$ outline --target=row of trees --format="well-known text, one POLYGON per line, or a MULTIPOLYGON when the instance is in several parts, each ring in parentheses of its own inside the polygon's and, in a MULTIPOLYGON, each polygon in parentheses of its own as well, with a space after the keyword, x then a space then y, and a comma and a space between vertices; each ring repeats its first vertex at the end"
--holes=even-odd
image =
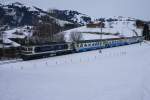
POLYGON ((136 27, 139 28, 143 29, 142 35, 145 37, 145 40, 150 40, 150 27, 148 23, 141 20, 136 20, 136 27))
MULTIPOLYGON (((32 44, 30 45, 37 44, 46 44, 52 42, 64 42, 66 41, 66 37, 65 36, 67 33, 63 31, 60 30, 59 29, 58 26, 52 26, 49 24, 41 24, 38 26, 34 26, 33 29, 33 33, 31 37, 29 35, 25 40, 25 44, 32 44), (58 29, 59 31, 58 33, 58 29)), ((81 33, 75 30, 73 31, 71 31, 69 37, 70 40, 68 41, 76 42, 82 39, 83 37, 81 33)))
POLYGON ((144 38, 145 36, 145 40, 150 40, 150 29, 148 24, 144 24, 143 33, 144 38))

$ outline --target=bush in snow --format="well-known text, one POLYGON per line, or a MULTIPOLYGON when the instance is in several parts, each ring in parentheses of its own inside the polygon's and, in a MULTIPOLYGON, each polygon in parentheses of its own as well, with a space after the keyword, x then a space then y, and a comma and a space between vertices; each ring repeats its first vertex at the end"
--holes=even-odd
POLYGON ((54 35, 54 41, 57 42, 65 42, 65 32, 61 32, 54 35))
POLYGON ((72 42, 76 42, 81 40, 83 37, 82 33, 79 32, 75 30, 76 31, 71 31, 70 34, 70 39, 72 42))

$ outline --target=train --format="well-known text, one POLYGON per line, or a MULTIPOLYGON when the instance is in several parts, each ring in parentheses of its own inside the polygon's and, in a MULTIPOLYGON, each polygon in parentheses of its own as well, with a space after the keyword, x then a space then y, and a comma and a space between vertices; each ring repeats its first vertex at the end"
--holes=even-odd
POLYGON ((88 40, 83 40, 75 42, 56 43, 50 44, 38 45, 22 46, 21 52, 21 56, 23 60, 27 60, 38 59, 53 56, 62 55, 72 53, 86 52, 87 51, 95 50, 109 48, 121 46, 133 44, 142 42, 144 39, 144 37, 142 36, 136 36, 134 37, 117 38, 106 39, 102 39, 88 40))

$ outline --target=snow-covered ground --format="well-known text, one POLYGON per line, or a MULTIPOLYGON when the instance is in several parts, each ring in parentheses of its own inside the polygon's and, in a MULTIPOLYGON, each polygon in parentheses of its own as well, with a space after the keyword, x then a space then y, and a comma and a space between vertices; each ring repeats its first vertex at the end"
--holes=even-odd
MULTIPOLYGON (((81 33, 82 35, 82 40, 87 40, 100 39, 104 39, 117 38, 121 38, 119 36, 111 35, 102 35, 102 36, 98 34, 85 33, 81 33)), ((71 41, 70 37, 71 31, 67 31, 65 35, 65 39, 67 42, 71 41)))
POLYGON ((128 46, 112 48, 103 50, 101 54, 97 51, 93 51, 81 53, 67 55, 54 57, 43 59, 15 63, 0 65, 0 100, 149 100, 150 98, 150 59, 149 61, 150 53, 150 44, 142 43, 142 45, 136 44, 128 46))
POLYGON ((26 37, 26 36, 30 36, 28 37, 32 36, 32 30, 30 33, 28 29, 26 29, 26 27, 30 27, 30 28, 33 26, 23 26, 25 27, 20 27, 11 29, 4 32, 4 37, 7 38, 21 38, 22 39, 26 37), (21 34, 13 34, 16 32, 23 33, 21 34))
MULTIPOLYGON (((118 17, 117 19, 119 20, 117 21, 107 22, 109 21, 103 22, 105 23, 105 27, 103 29, 102 27, 102 32, 105 33, 109 33, 109 36, 108 34, 106 35, 101 36, 104 38, 102 39, 113 38, 127 37, 138 36, 136 35, 141 36, 142 36, 142 31, 143 31, 142 29, 138 29, 135 25, 135 21, 129 21, 125 18, 121 18, 120 21, 118 17), (119 35, 116 35, 117 34, 119 35)), ((96 34, 93 33, 96 32, 94 33, 99 33, 101 32, 101 28, 87 28, 86 26, 82 26, 82 27, 72 29, 65 31, 66 35, 66 41, 69 41, 69 36, 72 31, 79 32, 83 34, 83 40, 99 39, 100 39, 100 36, 96 34)))
MULTIPOLYGON (((137 36, 137 35, 140 36, 142 35, 142 32, 143 30, 136 27, 135 23, 136 23, 134 19, 130 18, 129 18, 121 17, 123 18, 118 17, 114 17, 114 19, 116 19, 119 21, 114 21, 110 22, 105 19, 105 26, 106 27, 102 28, 102 32, 105 33, 109 33, 109 36, 108 34, 106 35, 102 35, 103 39, 112 38, 128 37, 137 36), (130 19, 130 22, 129 20, 130 19), (116 35, 117 34, 119 35, 116 35)), ((79 32, 83 34, 83 40, 99 39, 101 37, 98 35, 93 33, 96 32, 94 33, 99 33, 101 32, 101 28, 88 28, 85 26, 81 26, 83 27, 80 27, 72 29, 65 31, 66 42, 67 41, 71 40, 69 36, 72 31, 74 31, 79 32)), ((25 28, 28 26, 24 26, 26 27, 20 27, 5 31, 5 37, 8 38, 25 38, 27 36, 32 36, 32 31, 25 28), (13 33, 17 31, 23 33, 22 35, 14 34, 13 33)), ((64 24, 63 21, 61 21, 57 20, 60 25, 63 25, 64 24)), ((29 26, 30 28, 33 26, 29 26)), ((97 22, 96 20, 95 23, 97 22)))
MULTIPOLYGON (((3 39, 2 39, 5 44, 9 44, 10 45, 5 45, 6 48, 9 47, 7 48, 12 47, 17 47, 21 45, 11 40, 10 38, 15 38, 13 39, 18 38, 16 39, 20 38, 18 39, 24 39, 26 36, 31 37, 32 35, 32 31, 28 29, 27 28, 27 27, 31 28, 33 26, 23 26, 25 27, 20 27, 11 29, 4 31, 3 35, 3 39), (15 32, 21 33, 19 34, 15 34, 15 32)), ((2 46, 4 45, 0 44, 0 48, 2 48, 2 46)))
POLYGON ((70 34, 73 32, 78 32, 82 34, 82 40, 87 40, 98 39, 102 39, 100 38, 104 39, 115 38, 120 38, 120 37, 113 34, 111 35, 107 35, 103 34, 101 37, 99 34, 95 34, 92 32, 101 32, 101 29, 99 28, 88 28, 85 26, 81 26, 83 27, 80 27, 68 30, 64 32, 65 34, 65 38, 68 43, 70 40, 70 34))

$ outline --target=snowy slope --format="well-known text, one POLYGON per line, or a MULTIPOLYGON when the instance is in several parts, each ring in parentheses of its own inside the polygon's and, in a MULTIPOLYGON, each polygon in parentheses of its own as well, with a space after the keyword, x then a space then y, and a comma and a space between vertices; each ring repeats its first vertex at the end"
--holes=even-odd
POLYGON ((84 25, 85 25, 91 21, 91 17, 85 14, 79 13, 78 11, 68 10, 64 10, 54 9, 50 9, 47 11, 51 14, 50 15, 59 19, 71 22, 75 24, 84 25))
MULTIPOLYGON (((32 36, 32 31, 28 31, 30 30, 26 28, 28 27, 26 26, 22 27, 15 28, 8 30, 4 31, 3 37, 2 41, 3 39, 3 43, 8 44, 10 45, 5 45, 5 48, 10 47, 16 47, 21 46, 21 45, 9 39, 17 39, 15 38, 20 39, 24 39, 27 35, 28 37, 32 36), (20 34, 15 34, 15 32, 22 33, 20 34)), ((4 45, 0 44, 0 48, 2 48, 2 46, 4 45)), ((30 27, 32 26, 27 26, 29 27, 30 27)))
MULTIPOLYGON (((3 10, 1 11, 0 12, 2 12, 3 16, 6 15, 10 17, 12 17, 5 20, 9 22, 8 23, 4 23, 7 24, 9 23, 10 25, 9 27, 11 27, 11 24, 17 25, 16 26, 16 27, 12 29, 5 31, 5 37, 10 38, 24 38, 27 36, 32 36, 32 30, 28 30, 23 28, 26 27, 26 24, 30 24, 28 26, 32 27, 32 23, 36 16, 39 22, 42 22, 42 17, 44 17, 48 16, 48 19, 53 21, 48 21, 49 24, 49 22, 54 24, 55 23, 61 27, 60 31, 63 27, 64 30, 66 25, 66 29, 75 27, 83 25, 85 25, 90 22, 93 21, 94 23, 98 21, 99 20, 95 20, 95 22, 90 16, 77 12, 78 11, 66 10, 50 9, 47 11, 45 11, 39 8, 34 6, 30 6, 18 2, 8 5, 0 5, 0 7, 4 9, 5 13, 3 13, 3 10), (23 34, 21 35, 12 34, 17 30, 18 31, 22 31, 23 34), (18 25, 22 24, 24 26, 18 27, 18 26, 18 25), (25 13, 28 12, 28 14, 25 13), (21 13, 20 11, 21 9, 21 13)), ((105 26, 102 30, 103 33, 105 33, 102 37, 103 39, 110 38, 130 37, 138 35, 139 36, 143 35, 142 34, 142 29, 138 29, 135 25, 136 19, 132 18, 128 18, 119 16, 120 17, 108 18, 104 18, 104 22, 105 26), (109 36, 108 34, 109 32, 109 36)), ((79 32, 83 34, 83 40, 99 39, 100 37, 100 36, 96 34, 92 34, 93 32, 98 33, 102 32, 101 31, 101 29, 100 28, 88 28, 85 26, 83 26, 81 27, 65 31, 65 33, 66 41, 70 41, 70 37, 69 36, 71 32, 71 31, 75 31, 79 32)))
POLYGON ((102 50, 102 54, 99 54, 98 51, 94 51, 69 55, 49 58, 38 60, 21 62, 10 64, 0 65, 0 99, 3 100, 61 100, 120 100, 150 100, 150 78, 149 80, 150 67, 149 69, 150 64, 149 59, 150 53, 149 51, 150 47, 148 44, 142 43, 142 45, 138 44, 123 47, 119 47, 102 50))
MULTIPOLYGON (((69 30, 68 30, 64 32, 65 34, 66 41, 70 41, 70 36, 71 32, 75 32, 73 31, 77 32, 81 32, 82 36, 82 40, 89 40, 96 39, 100 39, 101 37, 99 34, 93 34, 89 32, 100 32, 100 29, 96 28, 92 29, 94 28, 86 28, 86 26, 81 26, 83 27, 76 28, 69 30), (86 32, 88 33, 85 33, 86 32)), ((113 35, 102 35, 102 40, 103 39, 116 38, 121 38, 118 36, 116 36, 112 34, 113 35)))
POLYGON ((0 48, 6 47, 4 48, 17 47, 21 45, 7 38, 4 38, 3 41, 4 45, 2 44, 0 44, 0 48))
MULTIPOLYGON (((105 22, 105 26, 106 27, 102 28, 102 32, 104 33, 108 33, 111 35, 103 35, 102 37, 103 39, 110 38, 128 37, 136 36, 136 32, 135 34, 136 31, 139 37, 140 36, 142 35, 142 29, 140 29, 136 28, 135 23, 135 21, 129 21, 124 20, 120 21, 110 22, 105 22), (119 33, 121 34, 116 35, 114 34, 119 33)), ((66 41, 69 41, 70 40, 69 36, 72 31, 74 31, 81 32, 83 35, 83 40, 98 39, 100 38, 100 36, 96 34, 92 34, 90 33, 97 32, 101 32, 101 29, 99 28, 88 28, 85 26, 81 26, 83 27, 80 27, 72 29, 65 31, 66 35, 65 33, 66 37, 65 35, 66 39, 66 41)), ((20 28, 21 29, 17 28, 19 29, 15 29, 8 31, 5 32, 9 34, 10 34, 9 36, 12 37, 14 37, 10 35, 12 34, 11 33, 17 30, 24 30, 20 28)), ((27 36, 29 34, 27 31, 25 35, 27 36)))
POLYGON ((2 16, 6 17, 6 19, 4 18, 6 20, 5 23, 2 24, 6 24, 11 26, 9 27, 13 26, 17 26, 20 25, 20 26, 25 24, 26 25, 33 25, 32 21, 34 20, 33 17, 36 19, 37 17, 38 19, 38 21, 44 21, 41 18, 45 16, 47 16, 52 20, 58 24, 58 25, 63 26, 66 24, 71 24, 73 23, 63 20, 61 20, 52 16, 49 15, 47 11, 45 11, 41 8, 37 8, 39 7, 23 4, 19 2, 13 2, 15 3, 11 3, 7 5, 3 4, 4 5, 0 5, 0 9, 2 16), (6 22, 7 20, 7 24, 6 22))
MULTIPOLYGON (((115 18, 111 18, 112 19, 114 20, 115 19, 115 21, 108 21, 108 19, 110 19, 110 18, 106 18, 105 19, 105 23, 104 21, 105 26, 106 27, 102 28, 102 32, 105 34, 101 37, 104 38, 114 38, 127 37, 138 36, 136 35, 141 36, 142 36, 142 33, 143 29, 140 29, 136 27, 136 23, 135 19, 131 18, 119 17, 113 17, 115 18)), ((66 33, 66 37, 68 41, 70 39, 68 39, 70 34, 72 31, 76 31, 82 33, 83 35, 83 40, 98 39, 100 38, 100 36, 96 34, 93 33, 101 33, 101 28, 91 28, 84 26, 81 27, 65 31, 66 33)), ((98 21, 94 21, 94 23, 100 22, 98 21)))
POLYGON ((135 24, 137 23, 134 21, 130 21, 122 19, 121 21, 119 20, 120 21, 109 22, 105 22, 106 27, 103 29, 103 32, 108 33, 120 33, 120 35, 122 35, 126 37, 136 36, 136 33, 133 31, 136 31, 139 37, 140 36, 142 35, 142 29, 138 29, 135 24))
MULTIPOLYGON (((82 24, 86 24, 91 18, 88 16, 84 14, 80 13, 76 11, 68 10, 64 10, 52 9, 48 11, 46 11, 41 8, 36 7, 34 6, 28 5, 18 2, 12 2, 14 3, 6 4, 1 4, 0 7, 0 14, 2 18, 3 16, 3 20, 1 24, 5 26, 2 26, 2 27, 6 27, 5 35, 4 33, 6 39, 13 38, 20 38, 22 39, 26 37, 27 36, 32 36, 32 27, 35 24, 35 20, 37 24, 38 23, 48 23, 55 26, 55 24, 58 25, 59 29, 57 30, 66 29, 64 28, 67 27, 66 30, 74 27, 81 26, 82 24), (20 31, 20 33, 24 33, 22 35, 14 34, 12 34, 16 32, 16 31, 20 31), (24 29, 28 26, 29 27, 31 27, 30 29, 24 29), (68 25, 68 24, 73 26, 69 27, 69 25, 68 27, 65 25, 68 25), (46 21, 48 22, 45 22, 46 21)), ((0 27, 1 28, 1 25, 0 27)))
POLYGON ((4 37, 9 38, 21 38, 22 39, 26 37, 27 36, 32 35, 32 32, 29 32, 29 30, 25 29, 27 27, 17 27, 19 28, 14 28, 6 31, 5 30, 4 37), (13 34, 16 32, 21 32, 23 34, 13 34))

